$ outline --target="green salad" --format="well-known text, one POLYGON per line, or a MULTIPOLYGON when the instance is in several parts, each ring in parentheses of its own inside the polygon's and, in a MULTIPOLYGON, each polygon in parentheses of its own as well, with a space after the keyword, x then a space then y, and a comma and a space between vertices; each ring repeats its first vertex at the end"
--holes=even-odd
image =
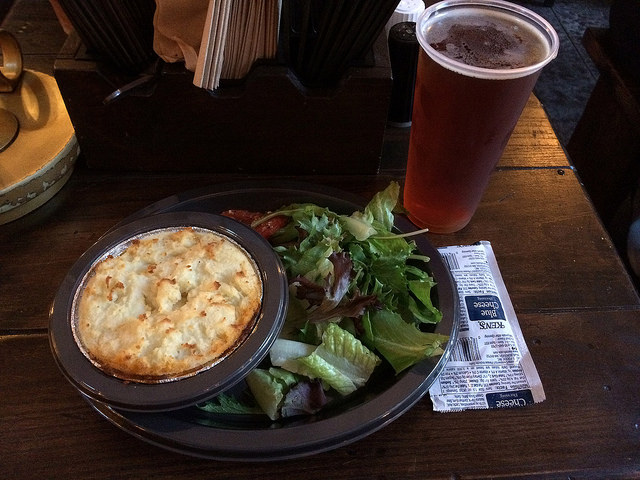
POLYGON ((292 204, 269 213, 252 214, 248 223, 266 236, 285 267, 290 284, 290 299, 284 328, 272 347, 267 362, 245 377, 253 401, 240 400, 224 393, 199 407, 207 411, 223 413, 259 413, 268 415, 272 420, 306 414, 313 414, 335 401, 350 395, 363 386, 382 362, 388 363, 397 374, 426 358, 442 354, 448 336, 423 331, 422 324, 437 324, 443 316, 431 300, 435 282, 426 269, 429 258, 420 254, 410 236, 421 232, 403 234, 393 233, 394 212, 398 207, 399 185, 394 182, 373 197, 364 210, 342 215, 315 204, 292 204))

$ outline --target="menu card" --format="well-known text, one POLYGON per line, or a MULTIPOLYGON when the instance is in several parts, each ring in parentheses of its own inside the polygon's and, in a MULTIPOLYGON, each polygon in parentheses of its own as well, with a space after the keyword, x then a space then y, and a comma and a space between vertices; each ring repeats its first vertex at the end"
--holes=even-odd
POLYGON ((239 79, 245 76, 257 59, 270 59, 276 57, 280 10, 279 0, 210 0, 193 81, 196 86, 212 90, 218 88, 221 79, 239 79))
POLYGON ((490 243, 485 241, 469 246, 453 246, 440 248, 439 252, 450 270, 459 294, 460 329, 457 342, 445 369, 429 390, 435 411, 447 412, 474 409, 522 407, 545 400, 545 394, 531 355, 527 347, 490 243))

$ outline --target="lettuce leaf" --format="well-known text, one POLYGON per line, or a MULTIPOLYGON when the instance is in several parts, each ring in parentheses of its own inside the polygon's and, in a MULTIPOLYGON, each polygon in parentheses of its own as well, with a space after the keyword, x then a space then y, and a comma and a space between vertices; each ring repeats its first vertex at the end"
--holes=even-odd
MULTIPOLYGON (((399 203, 400 186, 392 181, 387 188, 376 194, 363 210, 343 215, 313 204, 292 204, 259 218, 258 222, 266 222, 275 216, 287 216, 291 220, 268 239, 281 259, 290 282, 289 306, 283 331, 270 350, 271 369, 254 369, 245 380, 256 402, 272 420, 282 417, 315 413, 327 403, 327 394, 349 395, 366 384, 382 357, 399 373, 428 357, 442 354, 448 336, 421 331, 420 324, 437 324, 443 316, 432 299, 436 283, 425 267, 430 259, 419 252, 410 237, 423 232, 394 233, 394 213, 403 209, 399 203)), ((242 409, 242 405, 224 399, 214 408, 242 409)))
POLYGON ((408 282, 409 289, 413 294, 416 300, 410 299, 409 308, 414 315, 416 319, 423 323, 429 323, 434 324, 440 322, 443 313, 434 306, 431 297, 432 288, 437 284, 430 278, 427 279, 413 280, 408 282))
POLYGON ((328 386, 333 388, 342 395, 348 395, 366 383, 375 368, 381 361, 377 356, 362 344, 353 334, 330 322, 326 327, 322 336, 322 342, 317 346, 285 339, 277 339, 270 351, 270 359, 272 364, 299 375, 304 375, 312 379, 318 379, 328 386))
POLYGON ((342 395, 348 395, 366 383, 375 368, 381 361, 377 356, 363 345, 358 339, 348 332, 335 324, 329 324, 323 335, 322 342, 311 355, 297 359, 306 368, 306 374, 312 378, 319 378, 337 391, 342 395))
POLYGON ((257 403, 265 414, 267 414, 271 420, 277 420, 280 416, 280 409, 286 394, 297 381, 297 377, 291 373, 281 369, 271 368, 268 370, 257 368, 249 373, 245 379, 248 386, 257 403))
POLYGON ((372 199, 365 208, 363 212, 357 211, 349 216, 342 216, 341 219, 346 230, 358 241, 364 241, 377 234, 391 231, 394 223, 394 216, 393 212, 397 205, 399 196, 399 184, 395 182, 391 182, 389 186, 384 190, 375 194, 372 199))
POLYGON ((305 374, 303 366, 298 361, 299 358, 305 357, 313 353, 317 346, 302 342, 280 338, 277 338, 271 348, 269 354, 271 364, 277 367, 281 367, 291 372, 305 374))
POLYGON ((392 182, 384 190, 375 194, 364 210, 365 216, 369 215, 383 226, 386 231, 391 231, 394 224, 394 216, 393 212, 398 203, 400 188, 398 182, 392 182))
POLYGON ((379 232, 373 227, 373 216, 357 211, 348 217, 346 216, 341 217, 344 228, 358 241, 363 241, 379 232))
POLYGON ((384 310, 380 310, 370 315, 371 341, 375 347, 393 367, 397 374, 425 358, 437 355, 441 355, 448 340, 448 336, 439 334, 420 331, 414 324, 406 323, 399 314, 384 310))
MULTIPOLYGON (((443 318, 432 298, 436 283, 425 268, 429 258, 419 253, 409 234, 399 235, 393 232, 394 213, 400 209, 399 200, 400 186, 392 181, 387 188, 376 194, 361 212, 354 212, 350 215, 341 215, 313 204, 295 204, 284 207, 273 214, 290 216, 292 222, 286 229, 287 243, 273 245, 283 261, 291 284, 291 311, 287 318, 287 338, 294 338, 290 333, 297 331, 299 339, 316 344, 320 342, 328 322, 348 326, 359 340, 386 358, 400 371, 419 361, 431 352, 436 355, 442 350, 429 347, 429 342, 418 326, 422 324, 436 324, 443 318), (401 341, 392 327, 400 324, 401 341), (384 324, 383 320, 391 321, 390 326, 384 324)), ((335 362, 329 362, 317 353, 305 361, 308 367, 324 371, 323 377, 332 378, 339 390, 348 391, 353 387, 340 376, 343 372, 329 373, 335 362)), ((304 370, 297 360, 297 371, 304 370)))

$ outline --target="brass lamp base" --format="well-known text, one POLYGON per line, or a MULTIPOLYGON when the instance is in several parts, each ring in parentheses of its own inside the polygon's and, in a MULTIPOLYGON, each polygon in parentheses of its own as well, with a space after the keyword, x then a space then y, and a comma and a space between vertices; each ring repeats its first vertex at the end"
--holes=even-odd
POLYGON ((17 117, 6 109, 0 109, 0 152, 6 149, 11 144, 18 134, 19 128, 19 123, 17 117))

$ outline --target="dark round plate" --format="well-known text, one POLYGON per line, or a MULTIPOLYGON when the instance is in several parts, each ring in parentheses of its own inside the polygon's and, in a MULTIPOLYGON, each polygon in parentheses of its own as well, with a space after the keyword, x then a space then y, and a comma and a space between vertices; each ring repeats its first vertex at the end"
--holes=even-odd
MULTIPOLYGON (((451 276, 439 254, 424 235, 417 235, 414 239, 420 251, 431 258, 429 265, 437 284, 438 305, 443 313, 443 318, 434 331, 451 336, 442 356, 425 360, 396 377, 392 371, 377 371, 366 386, 342 403, 311 417, 272 422, 265 416, 212 414, 195 407, 160 413, 143 413, 122 411, 88 398, 91 405, 108 420, 125 431, 145 441, 173 451, 204 458, 246 461, 261 461, 287 459, 318 453, 340 447, 364 437, 392 422, 422 398, 444 368, 458 335, 459 321, 457 310, 458 298, 451 276)), ((125 224, 137 218, 165 212, 200 211, 216 213, 229 209, 272 210, 291 203, 312 202, 340 213, 349 213, 363 208, 366 203, 364 199, 349 193, 327 187, 278 182, 269 183, 262 182, 218 185, 170 197, 146 208, 121 223, 125 224)), ((403 232, 417 230, 405 217, 396 216, 396 228, 403 232)), ((240 382, 233 390, 242 391, 244 382, 240 382)))
POLYGON ((59 367, 68 380, 82 393, 92 399, 123 410, 140 411, 162 411, 187 407, 209 399, 237 384, 265 357, 281 330, 286 314, 288 299, 288 283, 284 269, 279 259, 267 241, 250 228, 230 218, 203 212, 173 212, 138 218, 107 233, 85 252, 69 271, 56 295, 50 317, 49 335, 52 352, 59 367), (135 237, 157 230, 171 229, 178 227, 198 227, 226 237, 243 247, 255 263, 260 274, 263 286, 262 305, 251 331, 234 350, 217 363, 193 375, 175 380, 158 383, 143 383, 123 380, 103 371, 88 358, 74 336, 74 299, 83 287, 83 281, 93 266, 111 252, 135 237))

